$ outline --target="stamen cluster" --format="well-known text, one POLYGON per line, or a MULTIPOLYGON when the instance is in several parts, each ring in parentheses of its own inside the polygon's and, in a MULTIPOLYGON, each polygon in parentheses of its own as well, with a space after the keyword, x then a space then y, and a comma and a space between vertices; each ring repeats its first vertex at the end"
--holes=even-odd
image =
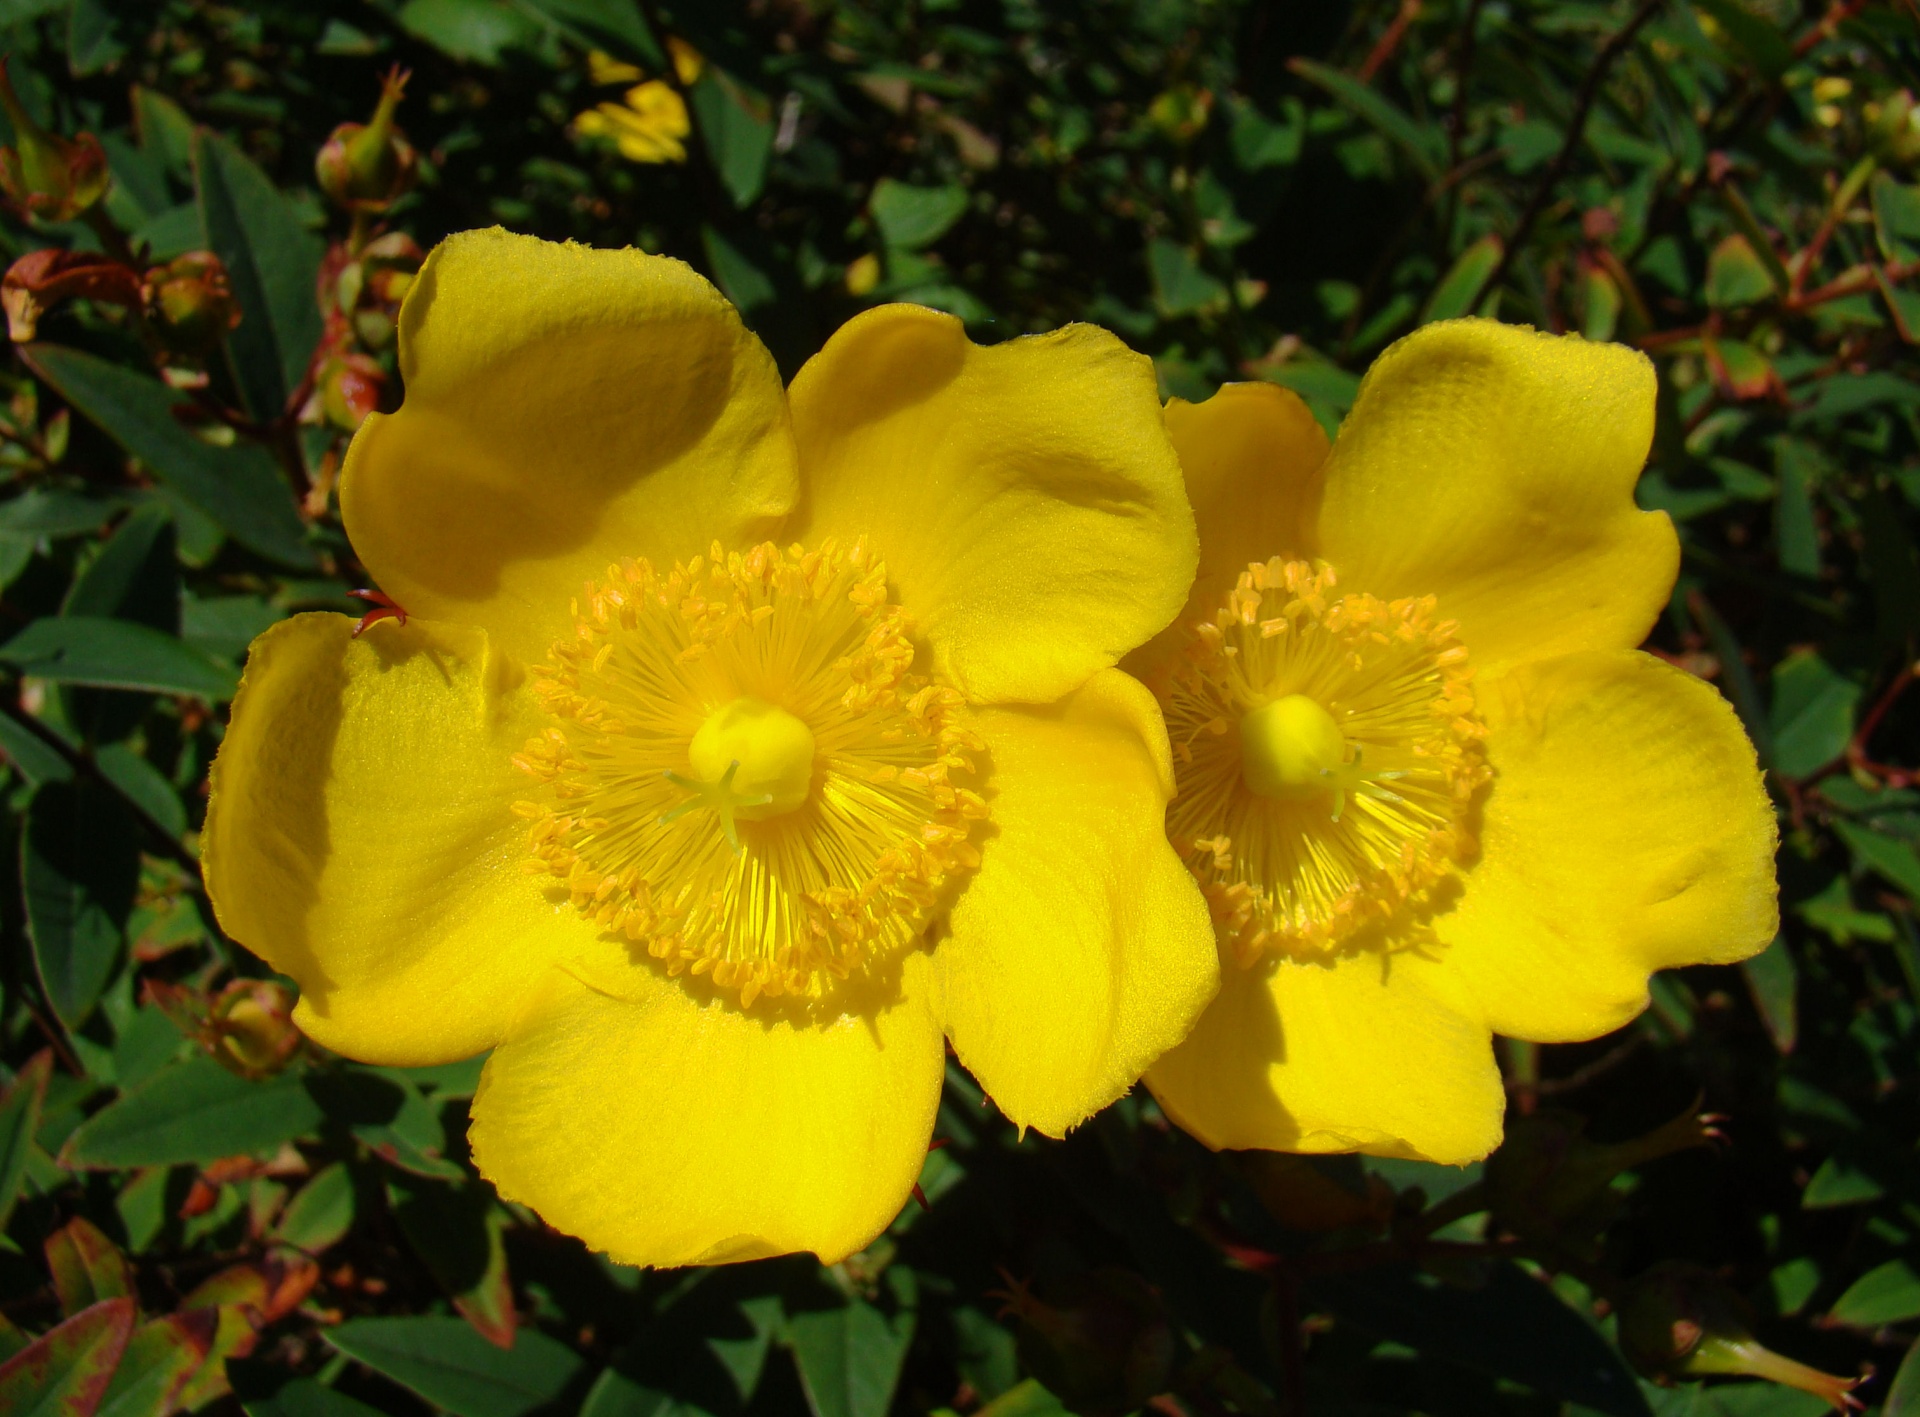
POLYGON ((1277 559, 1249 565, 1212 619, 1196 625, 1161 694, 1176 759, 1178 793, 1169 810, 1169 833, 1208 897, 1221 941, 1243 967, 1270 952, 1311 959, 1350 942, 1364 928, 1421 905, 1473 843, 1466 819, 1474 796, 1489 777, 1465 652, 1431 596, 1385 601, 1368 594, 1337 595, 1335 572, 1327 565, 1277 559), (1296 693, 1310 697, 1333 717, 1351 754, 1330 776, 1324 795, 1291 802, 1255 794, 1243 780, 1239 723, 1250 711, 1296 693))
POLYGON ((554 878, 580 912, 644 950, 671 974, 706 974, 750 1005, 758 996, 819 998, 852 974, 900 951, 916 937, 950 877, 980 861, 969 837, 988 805, 966 782, 984 745, 959 719, 960 696, 909 671, 916 655, 909 619, 887 596, 885 568, 861 542, 849 549, 760 546, 730 555, 719 546, 663 573, 644 560, 624 560, 572 604, 575 629, 535 672, 533 692, 555 722, 513 760, 545 790, 514 809, 530 821, 531 871, 554 878), (689 743, 713 710, 748 695, 793 714, 809 727, 818 746, 808 800, 780 817, 723 824, 714 811, 688 810, 689 743))

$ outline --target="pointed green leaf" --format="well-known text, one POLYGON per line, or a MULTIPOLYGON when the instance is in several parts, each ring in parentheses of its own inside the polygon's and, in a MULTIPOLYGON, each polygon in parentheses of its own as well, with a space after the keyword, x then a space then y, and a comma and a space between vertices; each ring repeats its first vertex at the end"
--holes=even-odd
POLYGON ((505 1349, 514 1346, 516 1317, 503 1240, 504 1216, 495 1204, 492 1188, 478 1184, 442 1185, 425 1180, 395 1176, 388 1180, 389 1203, 404 1235, 460 1312, 489 1341, 505 1349))
POLYGON ((1854 729, 1854 712, 1862 691, 1858 685, 1836 673, 1816 651, 1799 651, 1784 658, 1773 673, 1770 721, 1774 769, 1788 777, 1799 778, 1833 761, 1845 751, 1854 729))
POLYGON ((356 1197, 352 1174, 344 1163, 336 1162, 314 1175, 288 1202, 275 1228, 275 1238, 310 1254, 316 1254, 339 1241, 351 1227, 355 1215, 356 1197))
POLYGON ((273 459, 256 444, 215 447, 196 436, 172 414, 180 399, 160 380, 80 351, 38 343, 24 350, 31 366, 71 404, 141 462, 174 493, 250 549, 281 564, 305 569, 315 563, 291 494, 273 459))
MULTIPOLYGON (((235 1388, 247 1417, 387 1417, 383 1413, 331 1388, 312 1378, 297 1378, 266 1393, 251 1395, 241 1388, 239 1379, 235 1378, 235 1388)), ((230 1369, 239 1365, 229 1364, 230 1369)))
POLYGON ((84 1020, 113 974, 139 880, 139 831, 130 813, 113 793, 94 782, 48 783, 37 790, 29 806, 21 843, 21 879, 34 959, 48 1002, 70 1028, 84 1020))
POLYGON ((915 1326, 915 1311, 904 1306, 890 1317, 872 1304, 856 1298, 836 1307, 789 1313, 788 1332, 805 1394, 815 1417, 886 1417, 915 1326))
POLYGON ((1402 150, 1422 177, 1431 182, 1439 179, 1444 158, 1438 127, 1421 125, 1369 86, 1330 66, 1303 57, 1287 61, 1290 70, 1329 93, 1335 100, 1402 150))
POLYGON ((228 1156, 270 1151, 315 1129, 323 1116, 298 1077, 288 1074, 257 1082, 242 1079, 203 1055, 170 1065, 80 1125, 63 1148, 62 1161, 73 1167, 110 1168, 209 1162, 228 1156))
POLYGON ((137 1312, 133 1299, 123 1297, 103 1301, 66 1320, 0 1365, 0 1411, 11 1417, 91 1417, 97 1411, 131 1335, 137 1312))
POLYGON ((558 1401, 580 1378, 586 1365, 578 1353, 535 1330, 521 1330, 509 1352, 492 1345, 463 1320, 447 1317, 361 1318, 324 1332, 331 1346, 457 1417, 523 1417, 558 1401))
POLYGON ((1783 935, 1777 936, 1764 952, 1745 961, 1742 966, 1752 996, 1777 1050, 1783 1054, 1793 1052, 1797 1038, 1797 970, 1783 935))
POLYGON ((1920 856, 1909 842, 1854 823, 1839 821, 1833 827, 1851 849, 1858 868, 1875 872, 1903 891, 1914 901, 1920 902, 1920 856))
POLYGON ((70 1316, 105 1299, 135 1296, 133 1273, 128 1261, 108 1237, 84 1217, 76 1217, 47 1238, 44 1248, 55 1289, 64 1313, 70 1316))
POLYGON ((1731 309, 1763 300, 1775 292, 1774 282, 1768 268, 1745 235, 1736 233, 1723 238, 1710 252, 1705 294, 1708 304, 1715 309, 1731 309))
POLYGON ((97 617, 63 616, 36 620, 0 647, 0 660, 20 672, 61 683, 189 695, 216 701, 231 699, 238 685, 238 672, 176 638, 132 622, 97 617))
POLYGON ((1468 246, 1456 260, 1433 292, 1423 317, 1423 323, 1457 318, 1470 313, 1500 261, 1504 251, 1504 245, 1498 236, 1488 235, 1468 246))
POLYGON ((701 140, 722 183, 737 207, 746 208, 758 198, 763 188, 774 136, 774 127, 765 98, 740 84, 715 66, 709 65, 688 92, 701 140))
POLYGON ((869 209, 885 245, 901 249, 919 249, 940 239, 965 212, 969 199, 965 188, 955 183, 933 188, 916 186, 883 177, 875 184, 869 199, 869 209))
POLYGON ((225 264, 242 319, 226 340, 236 385, 249 412, 256 421, 271 422, 287 411, 290 397, 302 382, 323 330, 315 291, 322 250, 321 240, 305 228, 276 185, 231 142, 215 133, 203 131, 195 135, 193 161, 199 204, 208 246, 225 264))
POLYGON ((25 1175, 39 1125, 43 1101, 52 1061, 51 1050, 42 1050, 22 1067, 0 1097, 0 1234, 4 1230, 25 1175))
POLYGON ((1876 237, 1881 253, 1887 260, 1905 263, 1920 258, 1920 187, 1900 182, 1889 173, 1881 172, 1874 177, 1870 190, 1876 237))
POLYGON ((1916 1340, 1902 1361, 1887 1392, 1882 1410, 1882 1417, 1920 1417, 1920 1340, 1916 1340))
POLYGON ((1896 1259, 1881 1265, 1856 1280, 1835 1302, 1829 1314, 1831 1321, 1857 1327, 1872 1328, 1920 1317, 1920 1277, 1905 1261, 1896 1259))
POLYGON ((218 1311, 202 1308, 150 1320, 134 1331, 95 1417, 151 1417, 168 1412, 172 1401, 209 1356, 217 1331, 218 1311))

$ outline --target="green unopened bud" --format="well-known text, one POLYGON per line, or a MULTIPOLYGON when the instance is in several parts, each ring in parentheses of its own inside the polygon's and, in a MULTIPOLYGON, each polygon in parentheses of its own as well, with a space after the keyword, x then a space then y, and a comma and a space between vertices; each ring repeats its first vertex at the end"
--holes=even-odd
POLYGON ((265 1077, 283 1069, 301 1047, 302 1037, 291 1018, 295 1000, 290 990, 272 980, 234 980, 211 1001, 204 1040, 218 1062, 232 1071, 251 1078, 265 1077))
POLYGON ((1612 1217, 1618 1203, 1610 1184, 1623 1172, 1652 1160, 1720 1139, 1715 1116, 1699 1113, 1696 1106, 1641 1137, 1614 1144, 1595 1143, 1584 1135, 1585 1120, 1574 1113, 1549 1109, 1511 1120, 1502 1146, 1486 1161, 1485 1182, 1492 1215, 1499 1226, 1522 1239, 1591 1258, 1597 1250, 1597 1238, 1612 1217))
POLYGON ((1658 1382, 1709 1375, 1735 1375, 1756 1377, 1818 1395, 1843 1414, 1863 1406, 1851 1393, 1860 1381, 1827 1374, 1768 1350, 1753 1337, 1740 1313, 1737 1295, 1708 1271, 1685 1262, 1665 1261, 1630 1282, 1617 1308, 1618 1340, 1623 1353, 1640 1372, 1658 1382))
POLYGON ((15 147, 0 147, 0 188, 28 215, 51 221, 69 221, 89 208, 105 193, 109 178, 106 155, 97 137, 83 132, 70 141, 43 129, 30 117, 14 90, 4 59, 0 59, 0 103, 15 131, 15 147))
POLYGON ((1878 105, 1868 105, 1864 112, 1867 122, 1866 140, 1869 151, 1882 162, 1890 166, 1906 166, 1920 158, 1920 109, 1909 90, 1900 89, 1878 105))
POLYGON ((1158 1294, 1139 1275, 1108 1265, 1050 1287, 1055 1303, 1041 1302, 1022 1284, 1010 1279, 1003 1312, 1019 1320, 1018 1351, 1023 1366, 1072 1411, 1090 1417, 1131 1412, 1168 1387, 1176 1354, 1174 1335, 1158 1294))
POLYGON ((220 259, 210 251, 189 252, 147 272, 145 283, 146 307, 150 323, 163 344, 182 353, 201 355, 213 350, 240 321, 241 314, 232 294, 227 271, 220 259))
POLYGON ((410 189, 417 166, 417 154, 393 121, 410 73, 396 66, 383 77, 381 99, 369 124, 347 123, 337 126, 316 157, 316 175, 323 192, 348 210, 377 212, 384 210, 410 189))

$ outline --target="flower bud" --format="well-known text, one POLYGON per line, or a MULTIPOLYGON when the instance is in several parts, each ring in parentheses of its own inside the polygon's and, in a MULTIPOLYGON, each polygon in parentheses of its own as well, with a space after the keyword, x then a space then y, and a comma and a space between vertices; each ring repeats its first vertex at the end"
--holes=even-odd
POLYGON ((1118 1267, 1108 1266, 1081 1274, 1054 1287, 1058 1306, 1037 1300, 1025 1285, 1010 1279, 1003 1312, 1019 1320, 1018 1351, 1022 1364, 1071 1410, 1088 1417, 1130 1412, 1167 1388, 1175 1357, 1175 1338, 1158 1294, 1139 1276, 1118 1267))
POLYGON ((1485 1163, 1485 1183, 1494 1220, 1500 1227, 1527 1241, 1561 1248, 1574 1255, 1592 1258, 1598 1250, 1598 1237, 1618 1207, 1610 1185, 1616 1176, 1645 1162, 1720 1139, 1715 1116, 1699 1113, 1696 1106, 1643 1136, 1617 1144, 1599 1144, 1584 1137, 1585 1119, 1569 1112, 1547 1109, 1509 1121, 1505 1142, 1485 1163))
POLYGON ((146 984, 146 998, 224 1067, 241 1076, 256 1079, 278 1073, 293 1059, 304 1040, 291 1018, 296 997, 284 986, 272 980, 237 979, 212 996, 194 989, 149 979, 146 984))
POLYGON ((4 60, 0 60, 0 104, 14 128, 16 147, 0 147, 0 189, 29 215, 50 221, 69 221, 93 205, 105 192, 109 178, 106 155, 97 137, 83 132, 70 141, 40 128, 26 111, 13 88, 4 60))
POLYGON ((0 304, 6 311, 10 339, 20 344, 36 338, 38 321, 55 305, 64 299, 79 298, 107 301, 131 307, 141 303, 141 281, 134 269, 100 254, 47 249, 28 253, 15 261, 0 281, 0 304))
POLYGON ((1827 1374, 1768 1350, 1752 1336, 1740 1314, 1737 1296, 1707 1270, 1684 1262, 1667 1260, 1630 1282, 1617 1307, 1618 1339, 1623 1354, 1643 1375, 1663 1383, 1679 1378, 1712 1375, 1739 1375, 1758 1377, 1820 1396, 1843 1414, 1864 1406, 1850 1394, 1860 1381, 1827 1374))
POLYGON ((396 65, 383 77, 381 99, 369 124, 347 123, 337 126, 316 157, 316 175, 322 190, 338 204, 352 211, 382 212, 411 188, 417 166, 417 154, 393 121, 410 74, 396 65))
POLYGON ((1869 105, 1864 114, 1868 120, 1866 138, 1869 151, 1882 162, 1890 166, 1903 167, 1920 158, 1920 111, 1910 90, 1900 89, 1878 105, 1869 105))
POLYGON ((148 271, 144 285, 146 311, 153 328, 163 345, 180 352, 199 355, 212 351, 240 321, 241 313, 233 297, 226 268, 217 256, 207 251, 193 251, 148 271))
POLYGON ((321 359, 314 372, 312 395, 302 410, 302 421, 314 424, 327 423, 349 432, 356 431, 368 415, 377 410, 385 377, 377 362, 369 356, 351 347, 344 329, 341 336, 321 359))

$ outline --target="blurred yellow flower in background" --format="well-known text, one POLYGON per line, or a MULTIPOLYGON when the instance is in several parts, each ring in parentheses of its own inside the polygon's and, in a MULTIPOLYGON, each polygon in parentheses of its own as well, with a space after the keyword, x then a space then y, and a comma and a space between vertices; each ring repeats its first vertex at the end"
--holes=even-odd
POLYGON ((638 163, 684 163, 687 157, 684 139, 692 132, 687 109, 679 93, 662 80, 649 80, 627 90, 619 102, 604 102, 577 115, 572 126, 577 137, 611 140, 625 158, 638 163))
POLYGON ((1164 835, 1173 764, 1152 697, 1113 663, 1172 619, 1192 579, 1196 538, 1149 362, 1089 325, 977 348, 950 315, 895 304, 849 321, 783 390, 771 357, 712 286, 677 260, 540 242, 495 230, 454 236, 427 258, 400 314, 403 408, 367 420, 346 458, 340 506, 356 554, 405 610, 358 634, 347 616, 303 614, 256 640, 213 775, 203 869, 223 929, 300 983, 299 1026, 324 1045, 369 1062, 427 1065, 492 1050, 473 1108, 474 1161, 502 1193, 625 1262, 667 1266, 812 1250, 831 1262, 865 1245, 892 1220, 923 1166, 946 1065, 944 1038, 1010 1119, 1057 1136, 1121 1094, 1189 1029, 1219 984, 1207 907, 1164 835))
POLYGON ((1152 685, 1165 710, 1179 782, 1168 831, 1210 900, 1223 954, 1223 991, 1193 1034, 1146 1077, 1168 1114, 1211 1147, 1389 1154, 1458 1164, 1486 1155, 1501 1139, 1504 1096, 1490 1035, 1545 1041, 1585 1040, 1623 1025, 1645 1006, 1650 971, 1752 956, 1775 935, 1774 818, 1750 744, 1730 707, 1711 686, 1636 649, 1666 603, 1677 573, 1678 543, 1666 514, 1639 511, 1632 492, 1652 439, 1656 381, 1650 362, 1628 349, 1477 320, 1434 324, 1403 340, 1375 362, 1333 447, 1298 397, 1273 385, 1229 385, 1205 403, 1167 406, 1202 538, 1199 578, 1182 619, 1128 663, 1152 685))

